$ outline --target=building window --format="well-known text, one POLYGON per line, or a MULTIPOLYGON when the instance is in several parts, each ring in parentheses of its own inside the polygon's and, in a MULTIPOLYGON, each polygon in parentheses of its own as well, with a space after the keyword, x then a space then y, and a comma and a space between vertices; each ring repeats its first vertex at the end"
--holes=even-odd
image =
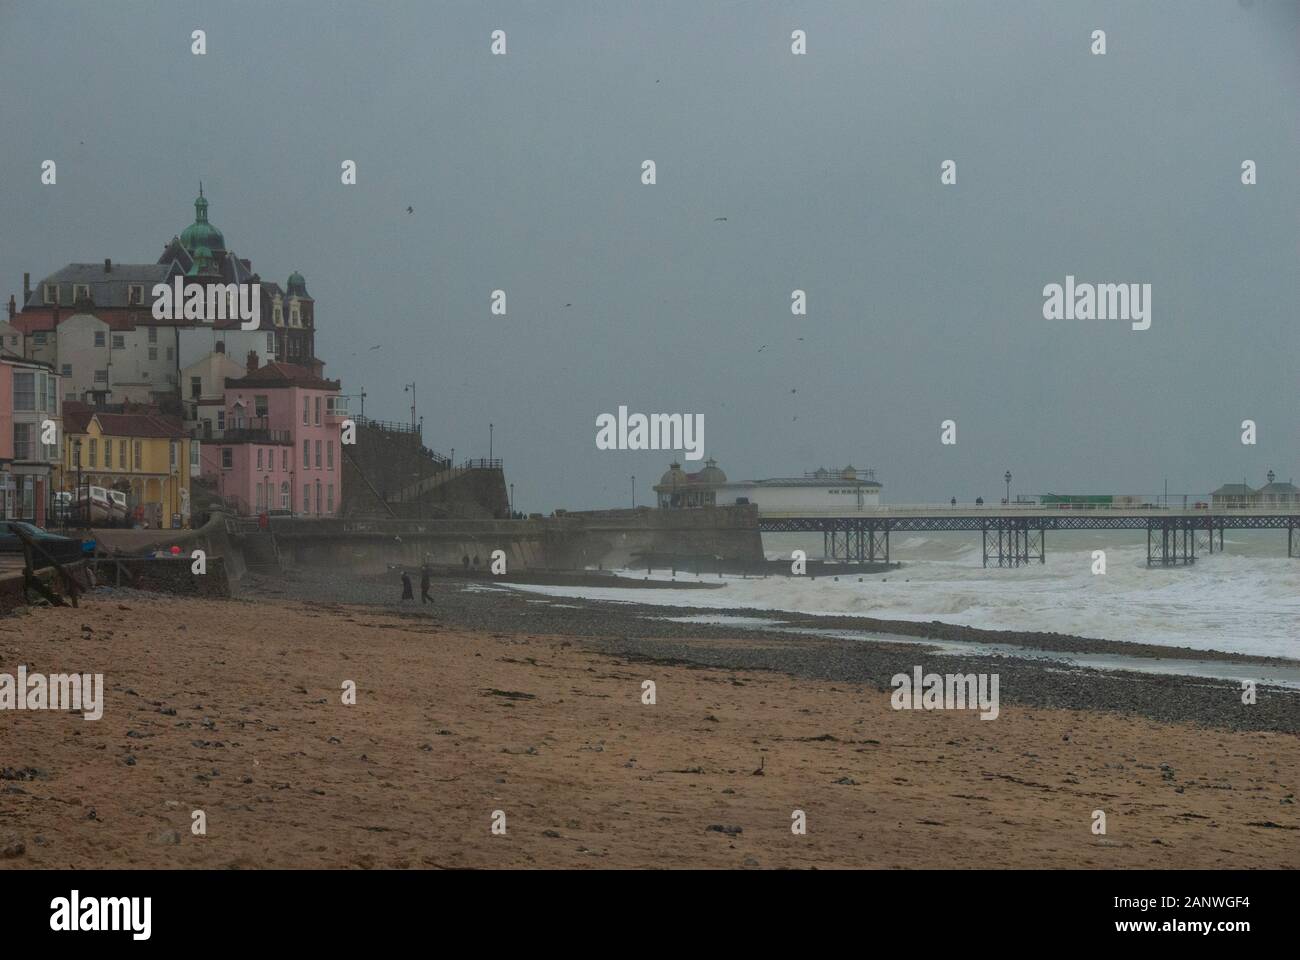
POLYGON ((200 466, 201 460, 200 454, 201 448, 201 442, 197 440, 191 440, 190 445, 190 465, 192 473, 197 472, 200 466))
POLYGON ((305 483, 303 486, 302 511, 304 513, 310 513, 310 484, 305 483))
POLYGON ((158 352, 156 347, 148 347, 148 359, 151 361, 156 361, 158 358, 158 352))
POLYGON ((90 289, 88 285, 73 284, 73 297, 74 303, 84 300, 90 300, 90 289))
POLYGON ((127 440, 122 440, 119 444, 119 469, 124 471, 128 469, 128 455, 127 440))
POLYGON ((319 515, 322 511, 322 486, 320 482, 316 480, 315 487, 315 497, 316 495, 315 512, 319 515))
MULTIPOLYGON (((114 334, 111 341, 113 349, 119 350, 125 348, 125 340, 124 335, 118 334, 114 334)), ((97 343, 97 346, 103 344, 97 343)))
POLYGON ((112 440, 108 438, 105 438, 104 443, 104 465, 106 469, 112 469, 112 440))
POLYGON ((275 335, 273 331, 268 331, 266 335, 266 351, 268 355, 273 355, 275 347, 275 335))
POLYGON ((157 327, 150 327, 148 330, 148 342, 151 344, 157 344, 157 327))
POLYGON ((13 409, 19 411, 35 411, 35 374, 30 372, 14 372, 13 377, 13 409))
POLYGON ((315 442, 315 465, 316 469, 320 469, 322 466, 322 441, 318 438, 315 442))
POLYGON ((166 348, 166 359, 170 361, 174 360, 175 356, 175 352, 174 347, 170 346, 166 348))
POLYGON ((94 347, 104 347, 106 344, 106 335, 104 331, 95 331, 94 336, 94 347))
POLYGON ((258 447, 257 451, 256 464, 259 471, 263 469, 263 449, 258 447))
POLYGON ((302 425, 309 425, 309 420, 310 400, 308 396, 304 395, 303 398, 303 402, 302 425))
POLYGON ((45 410, 53 414, 58 414, 57 378, 52 375, 42 375, 46 385, 46 401, 45 410))
POLYGON ((180 458, 180 441, 172 440, 169 445, 169 473, 176 473, 180 458))
POLYGON ((26 460, 32 458, 32 435, 35 424, 29 423, 15 423, 13 428, 14 448, 14 460, 26 460))
POLYGON ((47 345, 47 334, 44 332, 35 332, 33 335, 33 345, 37 347, 43 347, 47 345))
POLYGON ((217 414, 217 429, 224 431, 226 424, 226 413, 224 409, 218 409, 217 414))
POLYGON ((73 369, 71 364, 66 363, 61 365, 61 374, 66 377, 72 377, 72 369, 73 369))
POLYGON ((142 441, 136 440, 133 445, 134 451, 134 469, 139 472, 142 468, 142 441))
POLYGON ((94 379, 95 383, 99 383, 108 384, 108 372, 106 368, 101 370, 96 370, 94 374, 94 379))
POLYGON ((221 450, 221 463, 222 469, 233 469, 233 450, 228 447, 223 447, 221 450))
POLYGON ((298 300, 291 301, 290 310, 290 325, 296 327, 301 325, 301 315, 298 300))
POLYGON ((283 472, 288 472, 288 453, 287 448, 282 450, 282 458, 281 460, 282 464, 281 468, 283 472))
POLYGON ((314 402, 314 422, 316 426, 321 426, 321 396, 317 395, 314 402))
POLYGON ((143 285, 131 284, 128 288, 128 305, 143 305, 144 290, 143 285))
POLYGON ((190 378, 191 398, 195 400, 200 399, 202 391, 202 377, 193 376, 190 378))
POLYGON ((290 509, 290 490, 289 483, 286 481, 281 483, 280 487, 281 499, 281 509, 287 511, 290 509))
POLYGON ((88 465, 92 469, 97 467, 97 440, 94 438, 90 438, 89 442, 88 465))
POLYGON ((303 468, 310 468, 310 441, 307 439, 303 439, 302 443, 303 451, 303 468))
POLYGON ((267 395, 255 395, 254 399, 255 409, 255 415, 258 417, 267 417, 269 413, 269 401, 267 395))
POLYGON ((327 469, 331 472, 334 468, 334 443, 332 439, 327 441, 326 453, 327 451, 327 469))
POLYGON ((334 484, 328 484, 327 491, 326 512, 332 514, 334 511, 334 484))
POLYGON ((44 284, 44 304, 59 304, 59 288, 57 284, 44 284))

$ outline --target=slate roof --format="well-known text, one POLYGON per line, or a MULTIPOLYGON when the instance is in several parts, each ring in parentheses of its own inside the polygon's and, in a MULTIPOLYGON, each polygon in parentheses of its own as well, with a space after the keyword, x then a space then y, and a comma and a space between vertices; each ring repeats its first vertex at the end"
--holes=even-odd
POLYGON ((74 285, 89 286, 91 299, 96 307, 125 309, 133 307, 148 309, 152 302, 151 290, 154 284, 167 282, 173 270, 170 264, 112 264, 112 271, 106 272, 102 263, 72 263, 34 284, 31 294, 22 309, 40 309, 54 306, 43 301, 46 284, 59 284, 59 306, 69 313, 74 312, 74 285), (143 303, 139 305, 127 303, 130 285, 143 285, 143 303))

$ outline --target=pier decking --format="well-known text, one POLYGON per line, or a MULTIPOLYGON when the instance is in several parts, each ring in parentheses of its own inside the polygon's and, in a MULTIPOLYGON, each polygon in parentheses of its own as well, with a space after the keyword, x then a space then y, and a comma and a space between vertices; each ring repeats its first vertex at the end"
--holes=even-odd
POLYGON ((1034 561, 1045 562, 1045 535, 1048 530, 1147 530, 1147 564, 1171 565, 1195 563, 1197 551, 1214 553, 1216 533, 1221 551, 1225 529, 1286 529, 1289 557, 1300 557, 1300 506, 1217 508, 1116 507, 1108 505, 1009 504, 980 506, 932 504, 866 507, 856 510, 759 511, 759 528, 762 533, 823 532, 827 558, 889 562, 891 532, 980 531, 982 540, 984 566, 1015 567, 1034 561))

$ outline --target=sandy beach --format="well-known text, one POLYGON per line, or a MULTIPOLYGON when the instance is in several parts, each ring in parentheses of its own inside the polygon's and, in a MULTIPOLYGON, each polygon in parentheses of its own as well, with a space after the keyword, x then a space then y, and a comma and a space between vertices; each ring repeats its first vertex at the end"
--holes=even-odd
POLYGON ((616 628, 606 631, 624 650, 607 650, 590 637, 530 629, 525 600, 488 627, 466 627, 465 604, 501 603, 440 583, 440 608, 431 612, 292 598, 220 601, 168 598, 123 590, 96 592, 78 610, 42 608, 0 620, 0 670, 102 672, 107 693, 102 720, 54 712, 0 711, 0 867, 658 868, 1293 867, 1300 865, 1300 821, 1294 799, 1300 776, 1300 738, 1290 731, 1238 729, 1103 710, 1050 708, 1006 701, 994 722, 963 711, 895 711, 881 685, 726 666, 728 650, 779 658, 795 649, 834 645, 816 638, 735 636, 716 628, 675 640, 715 666, 657 654, 616 628), (195 810, 206 814, 207 835, 190 832, 195 810), (1092 833, 1094 810, 1106 812, 1107 834, 1092 833), (806 814, 806 835, 790 830, 796 809, 806 814), (356 705, 342 703, 343 683, 355 681, 356 705), (647 679, 655 684, 655 704, 641 702, 647 679))

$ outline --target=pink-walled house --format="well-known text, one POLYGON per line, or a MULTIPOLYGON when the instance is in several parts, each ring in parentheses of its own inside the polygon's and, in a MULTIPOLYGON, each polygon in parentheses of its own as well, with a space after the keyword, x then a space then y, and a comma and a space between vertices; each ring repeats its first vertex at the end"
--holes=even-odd
POLYGON ((257 515, 264 511, 311 517, 334 517, 342 502, 341 415, 334 410, 341 383, 321 378, 308 368, 275 361, 260 367, 256 353, 249 353, 247 375, 225 379, 224 437, 206 442, 201 449, 202 475, 217 484, 220 495, 245 515, 257 515))
POLYGON ((55 482, 63 431, 60 407, 60 379, 49 364, 0 354, 0 518, 26 520, 43 527, 47 519, 47 507, 55 482), (47 421, 54 424, 54 443, 45 444, 47 421))

